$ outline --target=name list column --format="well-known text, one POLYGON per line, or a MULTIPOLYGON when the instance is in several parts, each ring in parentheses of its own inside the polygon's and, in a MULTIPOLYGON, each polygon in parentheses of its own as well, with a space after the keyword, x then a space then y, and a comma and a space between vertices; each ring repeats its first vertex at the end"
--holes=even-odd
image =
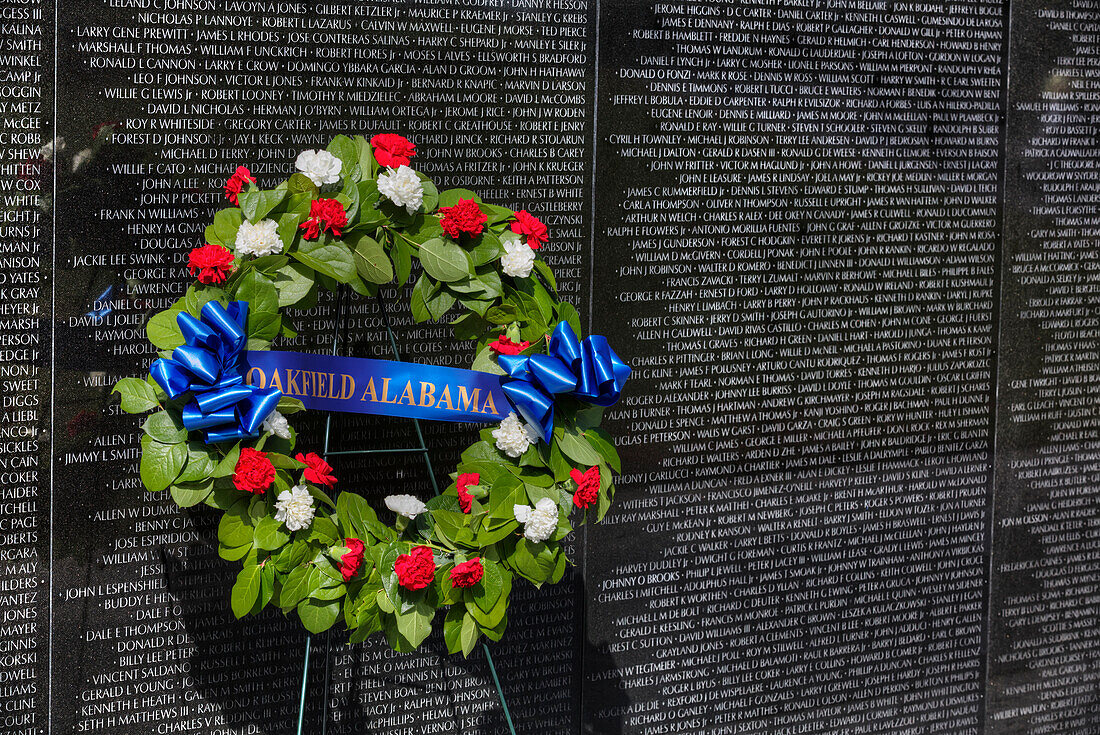
POLYGON ((51 262, 51 198, 54 160, 63 144, 52 142, 52 28, 52 3, 35 0, 20 2, 0 0, 0 197, 0 349, 0 731, 14 735, 40 735, 47 730, 49 692, 48 667, 50 559, 49 528, 50 479, 49 452, 51 262))
POLYGON ((622 501, 606 526, 590 529, 590 638, 600 651, 585 671, 587 716, 625 733, 706 732, 896 732, 917 721, 934 730, 975 734, 981 723, 987 515, 990 504, 999 138, 1004 20, 1001 2, 911 4, 880 2, 782 3, 744 2, 607 3, 602 6, 596 269, 598 319, 630 325, 616 340, 637 368, 638 384, 612 413, 625 446, 622 501))

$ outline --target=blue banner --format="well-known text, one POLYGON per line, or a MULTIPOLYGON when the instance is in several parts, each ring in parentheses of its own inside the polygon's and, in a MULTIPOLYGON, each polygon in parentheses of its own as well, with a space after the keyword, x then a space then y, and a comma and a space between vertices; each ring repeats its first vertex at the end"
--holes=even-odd
POLYGON ((477 371, 404 362, 281 351, 246 351, 243 357, 244 381, 255 389, 265 390, 276 389, 286 396, 301 400, 307 409, 386 415, 399 417, 458 422, 499 422, 513 409, 501 388, 499 376, 477 371))

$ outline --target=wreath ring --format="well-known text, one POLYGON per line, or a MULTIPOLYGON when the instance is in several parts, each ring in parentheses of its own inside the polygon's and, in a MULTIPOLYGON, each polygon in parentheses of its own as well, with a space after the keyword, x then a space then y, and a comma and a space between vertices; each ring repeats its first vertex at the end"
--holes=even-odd
POLYGON ((306 629, 317 634, 343 619, 353 644, 380 630, 397 651, 412 651, 430 634, 436 614, 446 607, 442 629, 449 652, 469 655, 481 635, 497 642, 505 632, 510 594, 516 576, 538 585, 560 581, 569 562, 560 544, 573 530, 571 518, 602 520, 614 497, 613 475, 622 469, 612 438, 600 426, 603 408, 616 402, 630 370, 598 335, 581 340, 578 310, 560 298, 553 272, 536 254, 548 240, 547 227, 530 213, 488 204, 466 189, 439 191, 430 179, 409 167, 416 146, 397 134, 371 137, 337 135, 324 150, 305 151, 296 158, 297 172, 272 189, 260 189, 248 168, 240 165, 224 186, 231 207, 219 211, 187 261, 194 282, 174 305, 148 320, 147 335, 160 352, 146 379, 124 377, 114 388, 126 413, 150 413, 142 424, 140 475, 149 492, 166 492, 182 508, 203 503, 223 511, 218 530, 219 556, 243 564, 231 591, 231 609, 238 618, 274 606, 297 615, 306 629), (283 394, 284 385, 250 385, 243 360, 248 351, 270 350, 274 340, 295 335, 287 309, 312 307, 319 291, 346 287, 363 296, 377 295, 381 284, 407 285, 419 262, 409 304, 415 321, 439 320, 457 305, 465 312, 451 322, 456 339, 476 341, 472 370, 498 375, 514 411, 463 452, 447 489, 427 502, 404 494, 385 498, 395 523, 384 523, 364 497, 346 490, 329 497, 337 482, 331 466, 314 452, 296 452, 298 437, 286 417, 305 409, 301 401, 283 394))

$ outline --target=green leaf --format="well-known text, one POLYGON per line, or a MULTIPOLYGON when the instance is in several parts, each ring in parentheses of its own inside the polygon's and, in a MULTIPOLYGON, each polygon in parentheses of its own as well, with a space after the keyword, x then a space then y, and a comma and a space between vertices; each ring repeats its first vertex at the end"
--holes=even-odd
POLYGON ((234 475, 236 464, 239 459, 240 451, 240 447, 237 443, 229 451, 218 463, 212 473, 215 478, 222 477, 228 477, 234 475))
POLYGON ((259 595, 261 583, 260 579, 261 573, 260 567, 253 564, 245 566, 238 575, 236 581, 231 590, 231 606, 234 614, 238 619, 251 611, 259 595))
POLYGON ((252 223, 257 223, 261 221, 287 197, 287 189, 243 191, 237 195, 243 215, 252 223))
POLYGON ((558 292, 557 287, 557 283, 551 268, 545 262, 540 259, 536 258, 534 265, 534 269, 546 284, 550 290, 556 295, 558 292))
POLYGON ((398 611, 396 615, 396 622, 398 631, 414 648, 420 645, 431 633, 431 623, 436 610, 420 600, 411 610, 404 612, 398 611))
POLYGON ((353 140, 345 135, 341 134, 334 137, 327 146, 327 151, 332 154, 342 162, 342 176, 347 176, 353 173, 359 164, 359 150, 353 140))
POLYGON ((302 565, 293 568, 283 583, 280 595, 279 604, 281 608, 289 608, 295 606, 309 595, 311 591, 319 587, 319 574, 313 566, 302 565))
POLYGON ((143 431, 157 441, 166 444, 173 444, 187 441, 187 432, 179 415, 165 411, 160 411, 149 416, 142 425, 143 431))
POLYGON ((354 254, 356 267, 363 279, 371 283, 382 284, 390 282, 394 276, 393 265, 380 244, 372 238, 363 235, 356 244, 354 254))
POLYGON ((277 410, 284 415, 291 415, 305 410, 303 402, 301 400, 287 396, 282 396, 277 405, 277 410))
POLYGON ((278 294, 278 307, 283 308, 292 306, 308 296, 314 285, 311 269, 301 263, 297 262, 284 265, 275 272, 274 284, 278 294))
POLYGON ((253 317, 264 314, 275 314, 279 308, 279 299, 275 284, 268 278, 255 270, 251 270, 242 277, 235 294, 236 298, 249 302, 249 322, 251 323, 253 317))
POLYGON ((357 150, 358 161, 360 168, 362 177, 366 178, 374 176, 376 165, 372 150, 368 141, 364 136, 356 135, 354 140, 357 150))
POLYGON ((175 503, 182 508, 191 507, 204 501, 211 493, 213 489, 213 481, 209 480, 205 482, 172 485, 170 489, 170 493, 175 503))
POLYGON ((427 308, 426 303, 434 293, 432 283, 426 274, 422 274, 418 279, 413 288, 410 298, 410 307, 414 320, 418 323, 426 321, 431 318, 431 313, 427 308))
POLYGON ((146 323, 146 333, 150 341, 161 350, 172 350, 177 347, 183 345, 185 341, 177 322, 177 315, 181 312, 177 310, 169 310, 157 313, 146 323))
POLYGON ((326 545, 335 542, 339 537, 339 531, 335 523, 328 518, 321 516, 316 516, 310 527, 310 539, 320 541, 326 545))
POLYGON ((117 392, 121 397, 121 407, 123 411, 133 414, 146 412, 159 406, 156 394, 152 386, 146 381, 136 378, 123 378, 116 383, 112 392, 117 392))
POLYGON ((614 446, 612 438, 608 432, 602 429, 596 428, 591 428, 584 431, 583 435, 589 443, 616 473, 621 473, 621 462, 617 451, 614 446))
POLYGON ((499 238, 487 231, 480 237, 478 242, 470 251, 471 260, 475 266, 482 266, 496 261, 505 253, 504 248, 499 238))
POLYGON ((286 529, 283 522, 277 520, 272 516, 267 516, 260 520, 255 529, 254 537, 256 547, 263 550, 272 551, 279 549, 290 540, 290 533, 286 529))
POLYGON ((297 609, 298 614, 305 628, 312 633, 320 633, 331 628, 339 616, 341 604, 338 600, 332 601, 321 601, 310 599, 299 602, 297 609))
POLYGON ((491 560, 482 558, 482 564, 484 572, 482 579, 470 590, 475 604, 485 612, 491 612, 499 600, 503 587, 502 575, 499 566, 491 560))
POLYGON ((479 351, 474 360, 471 369, 477 371, 489 373, 497 375, 506 375, 505 371, 499 366, 493 356, 492 350, 487 346, 479 351))
POLYGON ((425 271, 435 279, 445 282, 457 281, 473 275, 473 270, 467 253, 457 244, 452 241, 435 238, 421 244, 419 251, 419 257, 425 271))
POLYGON ((288 178, 287 185, 287 190, 289 194, 307 194, 309 199, 314 199, 318 197, 320 192, 318 188, 310 178, 301 173, 295 173, 288 178))
POLYGON ((439 195, 439 207, 448 207, 456 205, 460 199, 471 199, 480 204, 482 203, 481 198, 476 193, 467 189, 457 188, 443 191, 439 195))
POLYGON ((227 547, 237 547, 245 545, 251 545, 254 537, 254 531, 248 511, 251 498, 247 497, 239 500, 224 513, 219 523, 218 530, 218 539, 220 544, 227 547))
POLYGON ((477 339, 484 335, 491 325, 486 320, 474 313, 467 313, 452 322, 455 337, 462 340, 477 339))
POLYGON ((390 256, 392 257, 398 286, 403 286, 408 280, 411 273, 412 261, 412 247, 399 238, 394 240, 390 252, 390 256))
POLYGON ((214 233, 221 244, 226 246, 232 249, 235 242, 237 232, 243 220, 241 210, 236 208, 232 208, 222 210, 216 213, 213 224, 214 233))
POLYGON ((325 235, 314 241, 303 240, 297 250, 291 251, 290 255, 309 267, 342 283, 348 283, 355 278, 357 271, 350 252, 342 243, 332 241, 329 236, 325 235))
POLYGON ((561 427, 555 427, 553 437, 555 443, 566 457, 579 464, 590 466, 598 464, 601 460, 601 456, 585 438, 574 429, 565 429, 561 427))
POLYGON ((141 442, 142 454, 140 464, 140 475, 143 483, 149 491, 156 492, 164 490, 179 476, 185 465, 188 453, 185 445, 181 443, 167 444, 156 441, 151 437, 147 435, 142 437, 141 442))
POLYGON ((423 174, 418 174, 421 178, 421 187, 423 191, 423 197, 422 208, 425 213, 430 213, 435 212, 439 204, 439 193, 435 184, 423 174))
POLYGON ((393 530, 379 521, 375 512, 363 497, 354 493, 345 491, 338 496, 336 514, 342 523, 346 537, 364 538, 368 535, 380 541, 387 542, 393 540, 393 530))

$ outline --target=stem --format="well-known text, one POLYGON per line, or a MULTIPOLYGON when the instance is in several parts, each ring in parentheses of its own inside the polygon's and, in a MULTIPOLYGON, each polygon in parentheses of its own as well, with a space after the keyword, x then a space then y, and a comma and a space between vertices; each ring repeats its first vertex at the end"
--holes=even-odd
POLYGON ((388 226, 383 226, 383 229, 401 238, 411 245, 419 249, 420 245, 414 241, 411 240, 398 230, 392 228, 388 226))

